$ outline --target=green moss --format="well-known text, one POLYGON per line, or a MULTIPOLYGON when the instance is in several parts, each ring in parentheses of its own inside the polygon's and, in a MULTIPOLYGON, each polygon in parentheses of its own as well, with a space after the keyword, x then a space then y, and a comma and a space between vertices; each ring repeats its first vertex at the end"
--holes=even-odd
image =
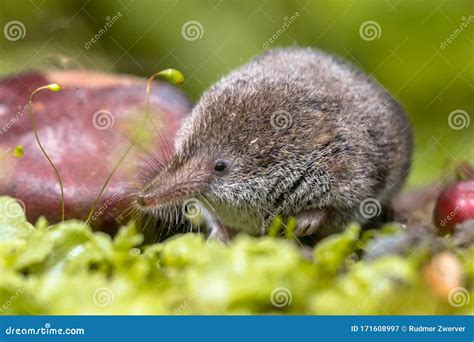
MULTIPOLYGON (((446 298, 436 297, 426 286, 421 276, 420 265, 416 253, 406 257, 396 256, 383 257, 370 262, 358 259, 364 243, 357 225, 349 226, 344 233, 324 239, 313 249, 312 259, 303 256, 300 248, 293 241, 269 236, 258 238, 240 235, 228 246, 195 234, 176 236, 162 243, 142 247, 143 239, 133 224, 123 227, 114 239, 100 232, 94 232, 82 222, 73 220, 50 226, 43 218, 35 227, 27 222, 21 209, 13 219, 7 209, 18 204, 7 197, 0 197, 0 314, 212 314, 261 313, 324 314, 399 314, 468 313, 468 306, 456 307, 450 306, 446 298)), ((472 267, 473 255, 471 250, 458 250, 466 270, 467 280, 472 279, 472 267)), ((398 229, 386 228, 382 234, 399 234, 398 229)), ((373 238, 365 233, 365 242, 373 238)))

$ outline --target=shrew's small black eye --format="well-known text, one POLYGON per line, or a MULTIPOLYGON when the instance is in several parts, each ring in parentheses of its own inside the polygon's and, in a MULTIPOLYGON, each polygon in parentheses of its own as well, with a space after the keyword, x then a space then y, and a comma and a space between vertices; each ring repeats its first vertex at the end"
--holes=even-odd
POLYGON ((214 171, 218 172, 222 172, 226 170, 227 168, 227 162, 224 160, 216 160, 214 164, 214 171))

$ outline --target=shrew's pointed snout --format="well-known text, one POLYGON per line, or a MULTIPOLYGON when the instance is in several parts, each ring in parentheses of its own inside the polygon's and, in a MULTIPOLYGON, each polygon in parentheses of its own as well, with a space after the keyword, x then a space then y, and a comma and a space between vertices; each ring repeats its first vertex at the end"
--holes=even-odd
POLYGON ((135 198, 136 204, 145 209, 152 209, 160 207, 174 206, 178 205, 187 199, 198 196, 203 193, 208 185, 213 174, 212 165, 210 161, 200 158, 196 160, 190 160, 177 166, 173 164, 167 168, 163 170, 138 193, 135 198))
POLYGON ((137 194, 135 200, 138 205, 144 208, 152 208, 171 203, 177 201, 181 197, 182 191, 181 187, 177 184, 169 187, 159 187, 144 191, 137 194))
POLYGON ((205 183, 198 181, 190 181, 186 182, 182 182, 169 185, 154 186, 139 193, 135 196, 136 204, 145 209, 153 209, 162 206, 175 205, 180 203, 189 198, 198 196, 204 190, 205 183))

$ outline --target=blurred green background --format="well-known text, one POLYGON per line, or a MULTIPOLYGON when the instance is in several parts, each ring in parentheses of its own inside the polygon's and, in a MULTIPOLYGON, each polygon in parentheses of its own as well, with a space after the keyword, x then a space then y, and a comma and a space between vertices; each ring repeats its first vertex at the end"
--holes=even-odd
POLYGON ((0 0, 0 27, 4 33, 0 37, 0 76, 34 69, 96 69, 108 72, 129 73, 146 76, 162 68, 172 67, 180 69, 187 78, 183 90, 194 102, 209 85, 231 70, 267 48, 293 45, 317 47, 342 56, 375 78, 403 104, 414 127, 415 145, 414 166, 408 184, 409 188, 447 177, 460 160, 474 160, 474 122, 470 123, 473 113, 474 3, 470 0, 428 1, 406 0, 314 1, 302 0, 253 1, 184 0, 180 1, 110 0, 88 1, 30 0, 0 0))

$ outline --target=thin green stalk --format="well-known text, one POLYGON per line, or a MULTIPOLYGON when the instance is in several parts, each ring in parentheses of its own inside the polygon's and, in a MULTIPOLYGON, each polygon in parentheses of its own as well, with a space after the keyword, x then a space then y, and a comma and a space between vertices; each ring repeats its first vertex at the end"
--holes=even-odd
POLYGON ((165 69, 154 74, 149 77, 147 81, 146 88, 146 99, 145 112, 140 124, 131 142, 125 152, 114 167, 104 183, 101 189, 95 199, 92 207, 85 222, 88 226, 94 213, 98 203, 110 180, 115 173, 118 168, 126 157, 130 151, 135 145, 138 139, 139 134, 148 118, 149 114, 150 102, 151 86, 152 82, 156 77, 161 76, 173 84, 178 85, 184 82, 184 77, 180 71, 173 69, 165 69))
POLYGON ((65 209, 64 190, 62 180, 58 170, 46 152, 39 138, 37 130, 35 118, 33 114, 33 98, 35 94, 42 90, 58 91, 62 89, 58 84, 50 84, 35 89, 30 95, 29 100, 29 105, 28 112, 31 123, 34 133, 36 141, 43 154, 46 158, 53 169, 57 178, 58 182, 60 186, 61 196, 61 220, 63 223, 65 214, 65 209))

